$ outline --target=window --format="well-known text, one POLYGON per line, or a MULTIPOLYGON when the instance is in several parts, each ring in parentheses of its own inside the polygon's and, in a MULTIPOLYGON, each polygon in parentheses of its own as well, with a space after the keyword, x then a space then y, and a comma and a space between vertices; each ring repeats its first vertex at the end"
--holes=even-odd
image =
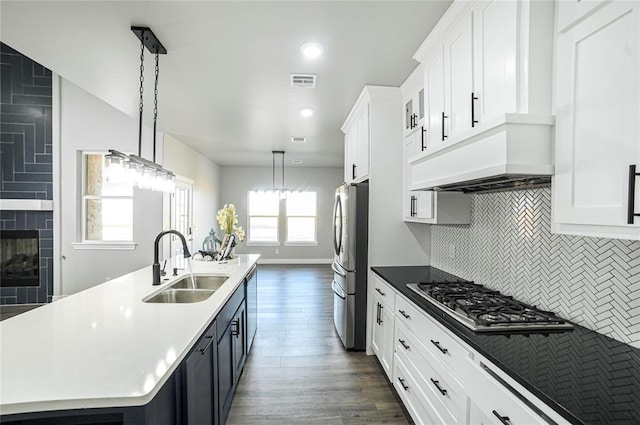
POLYGON ((287 192, 283 199, 279 191, 250 191, 248 197, 248 243, 279 244, 284 234, 285 243, 298 244, 316 243, 316 192, 287 192), (280 230, 281 225, 284 229, 281 235, 280 230))
POLYGON ((289 192, 286 196, 286 220, 287 236, 286 241, 290 243, 295 243, 316 242, 316 192, 289 192))
POLYGON ((83 162, 82 225, 82 240, 91 242, 96 241, 133 241, 133 188, 130 183, 113 181, 106 178, 105 167, 105 153, 83 153, 83 162))
POLYGON ((248 198, 248 218, 249 222, 248 229, 248 242, 267 243, 279 242, 278 231, 278 227, 280 204, 280 197, 278 192, 274 191, 250 191, 248 198))

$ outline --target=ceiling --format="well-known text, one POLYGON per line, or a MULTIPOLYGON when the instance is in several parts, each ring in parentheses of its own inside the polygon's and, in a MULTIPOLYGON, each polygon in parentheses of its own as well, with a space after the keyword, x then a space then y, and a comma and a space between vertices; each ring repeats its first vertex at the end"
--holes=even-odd
MULTIPOLYGON (((35 1, 0 1, 0 40, 132 117, 137 117, 139 82, 139 41, 129 28, 133 25, 150 27, 169 52, 160 58, 158 130, 169 134, 221 165, 271 166, 272 150, 286 150, 287 167, 294 160, 303 160, 302 166, 341 167, 343 162, 343 135, 340 128, 364 85, 400 85, 418 64, 411 57, 449 5, 449 1, 35 1), (318 74, 317 89, 289 88, 289 73, 318 74), (324 54, 316 59, 306 59, 300 52, 300 46, 307 41, 315 41, 324 45, 324 54), (303 118, 299 112, 302 107, 313 107, 313 117, 303 118), (291 143, 291 136, 307 137, 307 143, 291 143)), ((145 59, 145 123, 152 120, 154 57, 147 52, 145 59)))

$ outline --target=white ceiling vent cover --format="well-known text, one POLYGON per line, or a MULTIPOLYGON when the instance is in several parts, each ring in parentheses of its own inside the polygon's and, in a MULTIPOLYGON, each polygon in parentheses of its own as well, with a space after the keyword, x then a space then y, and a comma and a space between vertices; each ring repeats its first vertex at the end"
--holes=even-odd
POLYGON ((309 74, 290 74, 290 86, 293 88, 315 88, 317 80, 317 75, 309 74))
POLYGON ((305 143, 307 142, 307 138, 305 137, 297 137, 293 136, 292 138, 291 136, 291 142, 296 143, 305 143))

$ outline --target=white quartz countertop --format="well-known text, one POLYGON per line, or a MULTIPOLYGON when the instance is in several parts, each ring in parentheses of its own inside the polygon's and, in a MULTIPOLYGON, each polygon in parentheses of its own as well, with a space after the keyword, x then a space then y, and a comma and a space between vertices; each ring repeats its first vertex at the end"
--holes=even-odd
POLYGON ((240 255, 237 263, 225 264, 191 261, 195 275, 212 274, 229 275, 229 280, 206 301, 184 304, 158 304, 142 302, 144 298, 167 287, 185 275, 184 269, 160 286, 152 286, 152 271, 150 266, 0 322, 0 415, 20 413, 69 409, 143 405, 149 402, 175 370, 208 325, 216 316, 258 259, 259 255, 240 255))

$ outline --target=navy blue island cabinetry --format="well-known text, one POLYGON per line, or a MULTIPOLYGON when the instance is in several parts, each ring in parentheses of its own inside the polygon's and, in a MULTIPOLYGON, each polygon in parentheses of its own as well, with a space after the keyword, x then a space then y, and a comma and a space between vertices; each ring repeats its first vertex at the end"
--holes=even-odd
POLYGON ((203 425, 224 424, 242 371, 251 341, 255 333, 256 324, 254 315, 255 305, 256 272, 255 267, 237 288, 182 361, 149 403, 141 406, 131 406, 35 412, 0 416, 0 422, 4 425, 82 425, 90 424, 111 425, 203 425), (247 310, 251 311, 253 329, 250 335, 247 331, 247 310), (252 305, 247 308, 247 291, 249 291, 252 305))

